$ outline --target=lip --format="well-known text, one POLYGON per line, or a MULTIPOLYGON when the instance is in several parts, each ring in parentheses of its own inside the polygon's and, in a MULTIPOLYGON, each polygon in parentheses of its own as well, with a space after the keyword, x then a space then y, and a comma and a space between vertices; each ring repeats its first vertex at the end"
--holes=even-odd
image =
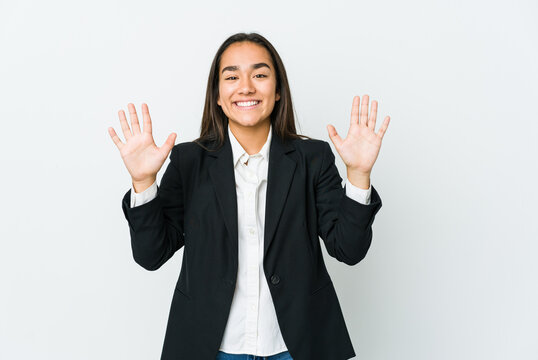
MULTIPOLYGON (((244 100, 247 101, 258 101, 258 104, 252 106, 244 107, 244 106, 242 107, 237 105, 236 102, 233 102, 233 105, 236 109, 241 110, 249 110, 257 108, 261 103, 262 102, 261 100, 257 100, 253 99, 254 100, 244 100)), ((241 102, 243 101, 239 101, 237 102, 241 102)))

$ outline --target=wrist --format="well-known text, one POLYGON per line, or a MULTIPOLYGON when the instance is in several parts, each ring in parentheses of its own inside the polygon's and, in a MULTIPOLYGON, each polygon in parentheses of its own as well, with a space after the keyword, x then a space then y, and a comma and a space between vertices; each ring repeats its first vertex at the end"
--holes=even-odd
POLYGON ((150 178, 142 180, 136 181, 133 180, 132 183, 134 189, 136 193, 140 193, 149 188, 156 180, 156 178, 154 177, 150 177, 150 178))
POLYGON ((367 190, 370 186, 370 172, 364 172, 351 169, 347 168, 347 177, 349 182, 353 185, 359 188, 367 190))

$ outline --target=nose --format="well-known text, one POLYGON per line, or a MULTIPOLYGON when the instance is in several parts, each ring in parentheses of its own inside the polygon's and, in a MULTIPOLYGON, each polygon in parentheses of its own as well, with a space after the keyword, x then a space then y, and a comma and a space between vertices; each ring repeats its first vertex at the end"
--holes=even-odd
POLYGON ((250 94, 255 92, 255 87, 254 89, 253 83, 250 77, 247 76, 242 78, 240 83, 239 86, 239 93, 242 94, 250 94))

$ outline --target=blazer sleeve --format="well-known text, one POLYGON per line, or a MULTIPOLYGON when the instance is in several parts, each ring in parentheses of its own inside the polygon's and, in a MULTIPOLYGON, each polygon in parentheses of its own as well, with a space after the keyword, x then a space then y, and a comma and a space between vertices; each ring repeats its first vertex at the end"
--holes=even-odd
POLYGON ((324 242, 329 255, 349 265, 355 265, 364 258, 370 246, 372 238, 372 225, 376 214, 382 206, 381 200, 375 188, 371 185, 371 199, 368 205, 362 204, 345 195, 345 186, 342 188, 342 179, 335 164, 335 157, 328 143, 324 140, 322 162, 316 186, 316 202, 318 234, 324 242))
POLYGON ((131 188, 124 196, 122 202, 122 208, 129 226, 132 251, 135 262, 147 270, 156 270, 172 257, 172 255, 184 245, 184 226, 183 222, 184 214, 183 189, 179 169, 179 160, 178 145, 171 148, 170 161, 162 177, 160 186, 158 188, 156 197, 147 203, 131 208, 130 204, 131 188))

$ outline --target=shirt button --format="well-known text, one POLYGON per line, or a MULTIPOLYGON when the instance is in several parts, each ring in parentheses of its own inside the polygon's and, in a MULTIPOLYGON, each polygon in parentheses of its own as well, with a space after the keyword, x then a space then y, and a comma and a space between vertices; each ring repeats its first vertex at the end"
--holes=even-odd
POLYGON ((250 228, 249 231, 249 232, 252 236, 255 232, 253 228, 250 228))

